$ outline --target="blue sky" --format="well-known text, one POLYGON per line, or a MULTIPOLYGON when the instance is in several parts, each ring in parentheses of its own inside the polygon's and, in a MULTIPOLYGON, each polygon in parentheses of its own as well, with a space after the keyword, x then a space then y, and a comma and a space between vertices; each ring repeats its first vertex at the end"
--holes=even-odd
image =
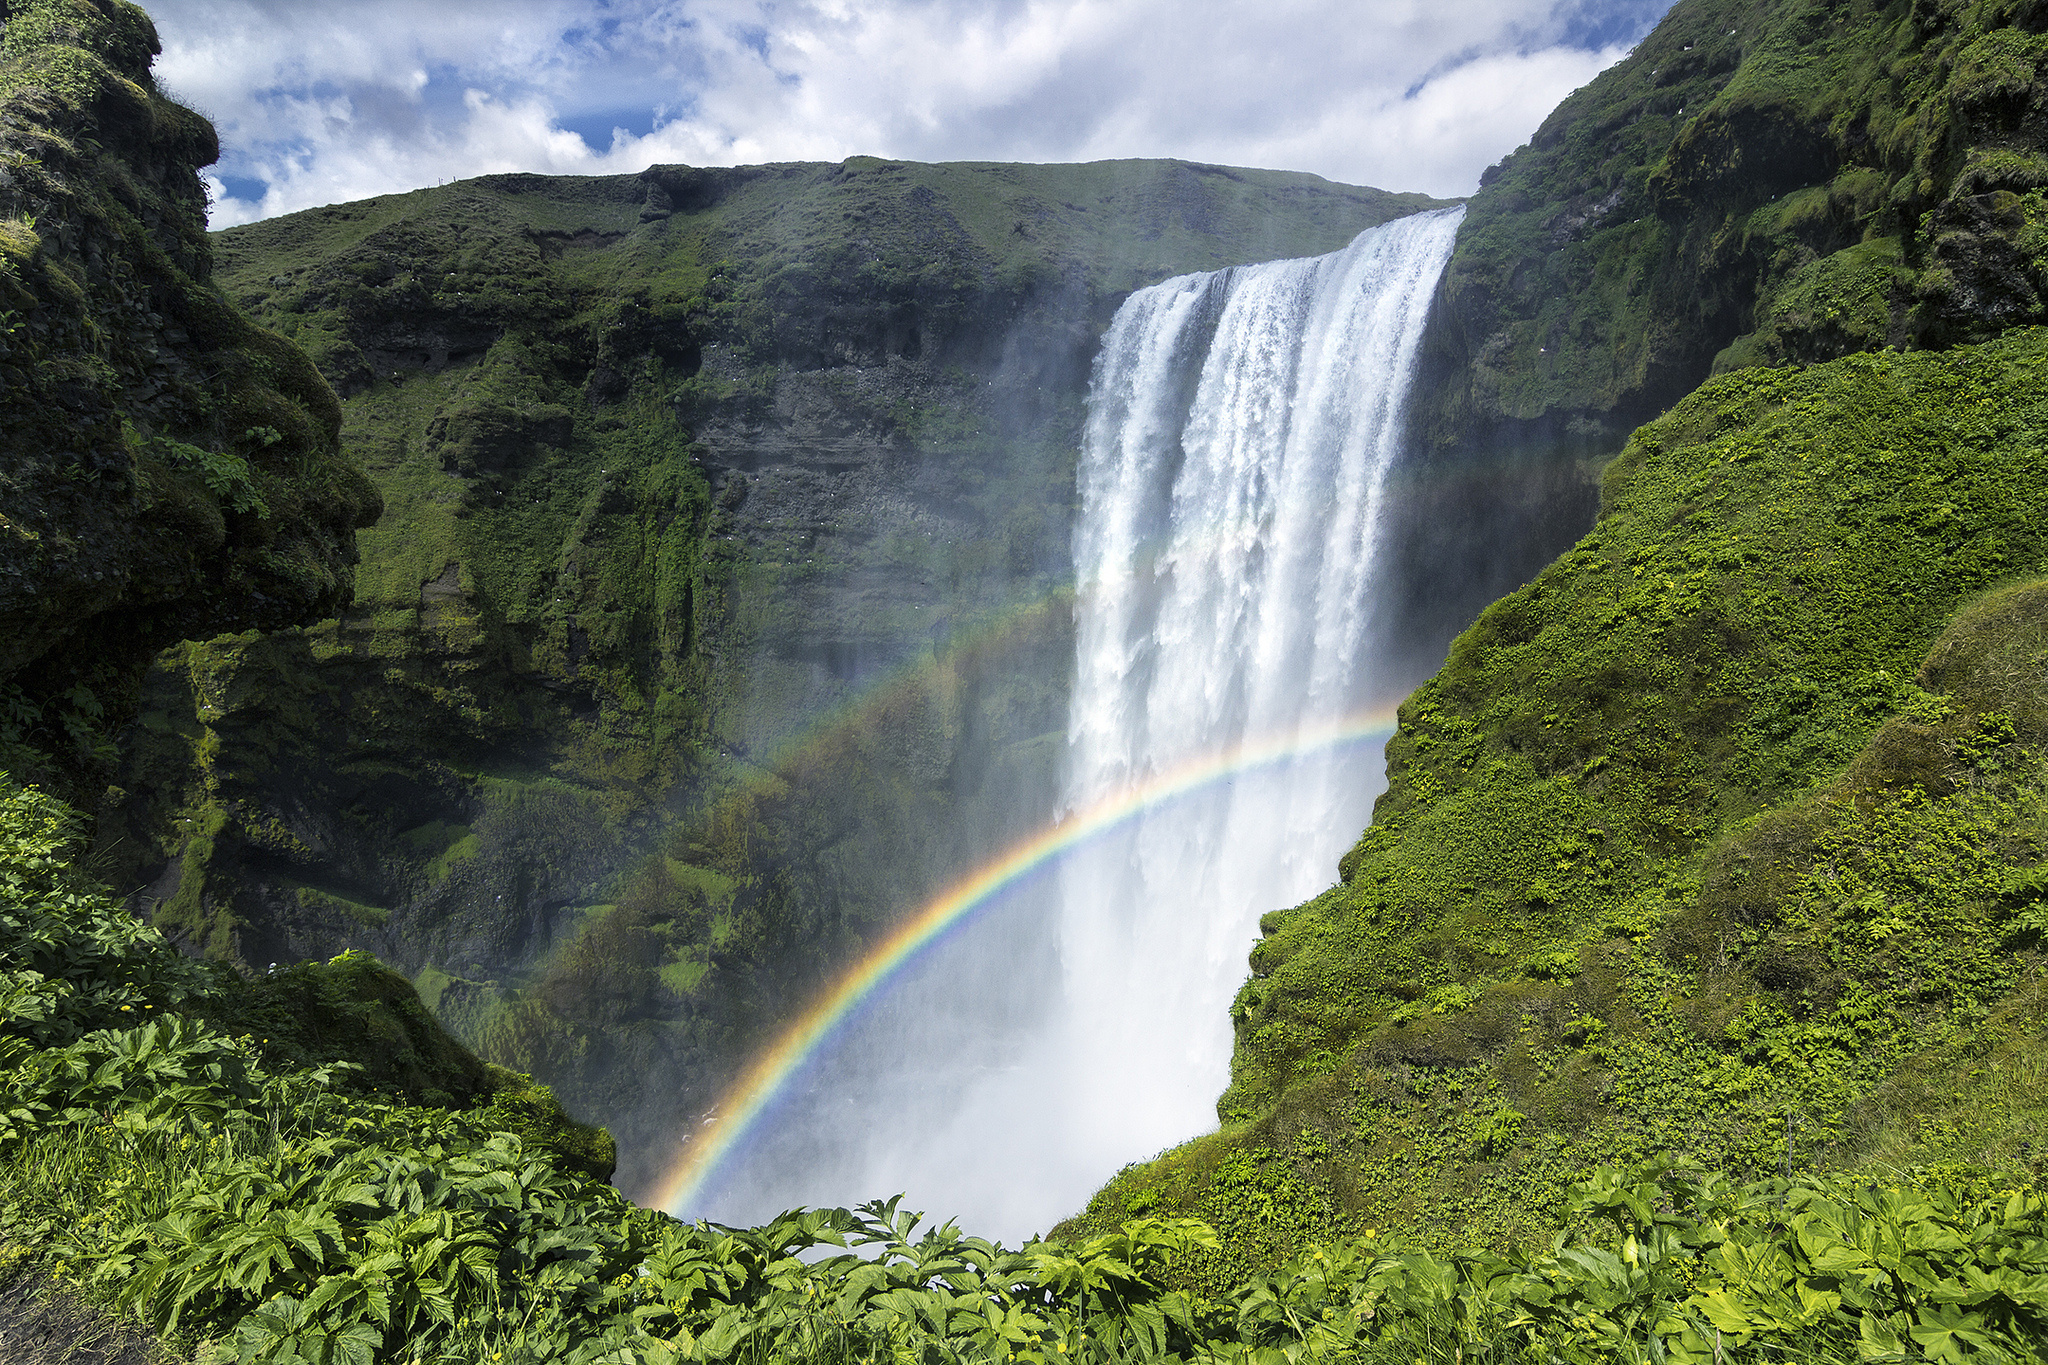
POLYGON ((164 40, 159 79, 220 126, 224 156, 213 172, 216 226, 494 171, 612 174, 663 161, 703 165, 875 155, 908 159, 1067 161, 1146 155, 1311 171, 1336 180, 1447 195, 1470 192, 1483 168, 1526 139, 1556 101, 1626 52, 1669 6, 1665 0, 729 0, 144 0, 164 40))

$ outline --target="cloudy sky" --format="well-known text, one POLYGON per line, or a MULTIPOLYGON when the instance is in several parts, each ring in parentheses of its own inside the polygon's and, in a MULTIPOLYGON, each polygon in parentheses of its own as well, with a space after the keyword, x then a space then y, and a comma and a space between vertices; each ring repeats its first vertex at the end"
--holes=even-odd
POLYGON ((214 173, 214 226, 492 172, 618 173, 665 161, 702 165, 874 155, 906 159, 1066 161, 1148 156, 1311 171, 1336 180, 1445 195, 1469 193, 1483 168, 1522 142, 1561 97, 1619 58, 1660 17, 1670 0, 144 0, 163 36, 160 80, 219 125, 225 151, 214 173))

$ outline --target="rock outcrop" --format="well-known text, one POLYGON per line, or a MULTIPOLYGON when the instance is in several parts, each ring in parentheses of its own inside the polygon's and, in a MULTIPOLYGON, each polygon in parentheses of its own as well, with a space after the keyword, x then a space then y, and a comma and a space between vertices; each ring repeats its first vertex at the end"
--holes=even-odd
POLYGON ((159 42, 148 16, 123 0, 33 0, 8 4, 0 56, 0 747, 0 763, 56 778, 76 795, 108 774, 106 737, 134 707, 137 685, 151 655, 177 639, 306 622, 347 604, 355 559, 353 529, 375 520, 378 493, 340 451, 338 406, 330 388, 301 351, 247 321, 214 287, 200 168, 218 155, 207 120, 162 96, 149 72, 159 42))

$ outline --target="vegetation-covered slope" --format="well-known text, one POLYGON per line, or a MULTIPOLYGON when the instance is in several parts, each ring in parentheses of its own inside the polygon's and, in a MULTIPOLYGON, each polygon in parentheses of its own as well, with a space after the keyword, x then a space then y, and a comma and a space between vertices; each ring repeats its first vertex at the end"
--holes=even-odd
POLYGON ((1889 353, 1718 378, 1637 434, 1607 477, 1601 522, 1577 547, 1459 637, 1443 670, 1404 705, 1374 823, 1342 864, 1342 883, 1307 905, 1271 916, 1232 1014, 1239 1038, 1222 1131, 1122 1174, 1089 1206, 1089 1225, 1141 1208, 1198 1211, 1226 1230, 1239 1268, 1336 1229, 1401 1226, 1443 1244, 1533 1238, 1557 1220, 1568 1184, 1596 1165, 1675 1150, 1736 1173, 1940 1159, 2029 1172, 2048 1099, 2042 1076, 2042 884, 2048 817, 2048 542, 2043 532, 2048 333, 2026 330, 1949 353, 1889 353))
POLYGON ((2043 320, 2048 115, 2037 68, 2048 50, 2048 9, 2011 0, 1821 4, 1763 0, 1694 0, 1678 5, 1630 57, 1563 102, 1525 147, 1486 174, 1443 287, 1432 340, 1458 376, 1431 395, 1427 436, 1444 445, 1493 439, 1520 424, 1596 427, 1615 437, 1678 400, 1715 366, 1821 358, 1890 344, 1940 345, 1987 338, 2007 326, 2043 320))
POLYGON ((158 39, 146 14, 122 0, 29 0, 7 6, 0 61, 0 508, 0 764, 41 769, 77 792, 96 792, 111 773, 107 734, 133 712, 140 675, 152 653, 187 635, 292 624, 330 613, 348 601, 354 561, 353 529, 377 516, 376 492, 340 453, 336 399, 303 354, 238 314, 214 285, 199 169, 218 153, 207 121, 161 96, 148 70, 158 39))
POLYGON ((1173 272, 1340 246, 1364 227, 1430 202, 1288 174, 1147 162, 1048 167, 855 161, 588 179, 501 176, 290 216, 221 234, 215 244, 232 297, 314 355, 344 396, 343 437, 382 488, 387 514, 365 534, 355 609, 300 634, 221 638, 167 655, 100 834, 113 874, 180 941, 256 965, 365 947, 413 972, 439 1014, 489 1055, 543 1075, 643 1151, 743 1052, 745 1039, 947 871, 1047 806, 1068 667, 1067 520, 1082 403, 1096 336, 1128 290, 1173 272))

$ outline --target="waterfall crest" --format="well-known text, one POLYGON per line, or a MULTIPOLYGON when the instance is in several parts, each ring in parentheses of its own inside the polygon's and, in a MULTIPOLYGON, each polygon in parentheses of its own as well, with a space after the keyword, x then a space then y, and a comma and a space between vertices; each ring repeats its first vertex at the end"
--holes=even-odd
MULTIPOLYGON (((1133 294, 1115 316, 1094 369, 1078 481, 1076 649, 1060 816, 1083 815, 1133 789, 1247 743, 1289 750, 1299 737, 1392 699, 1375 693, 1373 592, 1383 511, 1423 325, 1464 210, 1458 207, 1373 227, 1336 254, 1179 277, 1133 294)), ((1329 883, 1337 858, 1364 825, 1383 778, 1377 747, 1306 751, 1181 793, 1069 852, 1053 877, 919 963, 816 1060, 711 1215, 744 1222, 799 1203, 843 1203, 907 1189, 912 1206, 958 1216, 975 1231, 1015 1240, 1076 1209, 1116 1168, 1211 1127, 1230 1059, 1229 1008, 1262 912, 1302 901, 1329 883), (1022 1031, 981 1018, 1003 974, 1044 1007, 1022 1031)))

